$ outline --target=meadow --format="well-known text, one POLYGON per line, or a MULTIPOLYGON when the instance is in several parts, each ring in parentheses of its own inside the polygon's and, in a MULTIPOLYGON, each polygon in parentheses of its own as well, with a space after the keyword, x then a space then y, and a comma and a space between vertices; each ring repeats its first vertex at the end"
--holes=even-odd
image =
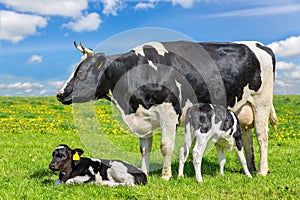
MULTIPOLYGON (((202 166, 203 183, 196 183, 191 154, 188 159, 184 170, 185 178, 177 179, 178 162, 175 157, 172 165, 173 177, 168 183, 160 178, 161 169, 153 170, 148 177, 148 184, 144 186, 110 188, 93 184, 79 185, 53 185, 58 176, 58 172, 52 172, 48 167, 53 149, 59 144, 64 143, 74 148, 79 147, 85 150, 85 156, 100 157, 109 159, 115 157, 132 159, 135 164, 140 161, 139 144, 138 140, 121 122, 118 112, 109 102, 100 100, 94 103, 72 106, 61 105, 54 97, 0 97, 0 199, 300 199, 300 159, 299 155, 300 135, 300 95, 282 96, 276 95, 273 100, 279 121, 278 129, 275 133, 270 127, 269 140, 269 165, 271 173, 265 177, 255 176, 250 180, 243 174, 235 153, 227 153, 227 161, 225 167, 225 176, 218 175, 218 164, 216 151, 212 148, 206 152, 202 166), (122 151, 110 152, 113 147, 122 151)), ((157 156, 151 162, 161 159, 159 148, 159 131, 154 138, 153 150, 157 156)), ((255 151, 255 159, 257 165, 259 160, 259 149, 253 132, 255 151)), ((178 138, 182 138, 184 129, 178 128, 178 138)))

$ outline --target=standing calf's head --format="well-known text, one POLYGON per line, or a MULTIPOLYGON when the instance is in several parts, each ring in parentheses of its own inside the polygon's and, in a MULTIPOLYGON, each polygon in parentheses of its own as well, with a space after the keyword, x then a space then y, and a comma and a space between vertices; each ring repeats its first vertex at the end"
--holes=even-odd
POLYGON ((82 150, 77 148, 72 150, 71 148, 64 144, 61 144, 56 147, 52 154, 52 160, 49 165, 49 168, 54 171, 66 172, 68 170, 77 165, 80 161, 80 156, 85 152, 82 150))

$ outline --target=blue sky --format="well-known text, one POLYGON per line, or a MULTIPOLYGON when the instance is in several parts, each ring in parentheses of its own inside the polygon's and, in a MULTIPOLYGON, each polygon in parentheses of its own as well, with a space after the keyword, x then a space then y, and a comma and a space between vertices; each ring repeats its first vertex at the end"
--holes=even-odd
POLYGON ((86 46, 108 54, 113 53, 124 53, 140 43, 156 40, 160 41, 182 39, 189 39, 197 41, 230 41, 253 40, 258 41, 272 48, 276 54, 277 60, 277 67, 275 89, 275 94, 300 94, 300 0, 254 0, 250 1, 242 0, 163 0, 131 1, 109 0, 0 0, 0 96, 29 96, 54 95, 67 79, 82 55, 73 47, 73 40, 81 42, 86 46))

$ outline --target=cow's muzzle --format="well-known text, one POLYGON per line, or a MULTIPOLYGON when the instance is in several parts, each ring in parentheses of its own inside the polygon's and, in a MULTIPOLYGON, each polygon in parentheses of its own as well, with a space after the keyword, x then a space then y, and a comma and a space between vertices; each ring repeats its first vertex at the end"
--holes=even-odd
POLYGON ((58 92, 56 96, 58 101, 59 101, 63 104, 70 105, 68 104, 72 104, 72 100, 70 99, 71 100, 66 100, 65 96, 64 98, 64 93, 60 92, 58 92))

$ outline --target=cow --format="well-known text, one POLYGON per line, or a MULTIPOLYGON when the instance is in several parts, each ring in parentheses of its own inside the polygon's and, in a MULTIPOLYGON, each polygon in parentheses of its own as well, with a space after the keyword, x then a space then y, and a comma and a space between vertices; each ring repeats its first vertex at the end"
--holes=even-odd
POLYGON ((102 99, 110 100, 118 108, 125 123, 133 133, 139 137, 142 157, 141 169, 145 172, 149 172, 149 165, 152 142, 153 130, 161 128, 161 139, 160 148, 164 159, 162 173, 162 178, 168 180, 172 177, 171 168, 171 157, 174 147, 176 132, 176 127, 184 122, 186 109, 196 103, 210 103, 227 107, 236 113, 241 119, 241 125, 244 131, 243 136, 244 147, 246 154, 247 164, 250 171, 256 171, 254 159, 251 128, 254 127, 260 149, 260 169, 258 174, 264 176, 268 174, 268 122, 270 117, 272 125, 276 127, 277 119, 273 103, 273 91, 275 68, 275 56, 271 49, 257 42, 208 42, 172 41, 168 42, 151 42, 138 46, 123 54, 107 55, 103 53, 96 53, 80 44, 73 42, 75 46, 83 55, 75 70, 65 84, 57 94, 57 98, 62 104, 82 103, 102 99), (245 115, 251 114, 253 119, 245 126, 243 120, 245 115))
POLYGON ((243 153, 242 138, 242 130, 239 121, 234 113, 219 105, 197 103, 187 109, 186 117, 184 143, 180 149, 179 164, 178 176, 182 177, 185 163, 189 154, 189 150, 194 140, 196 140, 194 149, 193 150, 193 163, 197 181, 202 182, 201 166, 204 153, 208 142, 211 141, 215 144, 217 150, 220 169, 220 174, 224 176, 224 167, 226 160, 224 150, 230 151, 234 148, 245 173, 248 177, 252 178, 252 177, 247 167, 246 160, 243 153))

